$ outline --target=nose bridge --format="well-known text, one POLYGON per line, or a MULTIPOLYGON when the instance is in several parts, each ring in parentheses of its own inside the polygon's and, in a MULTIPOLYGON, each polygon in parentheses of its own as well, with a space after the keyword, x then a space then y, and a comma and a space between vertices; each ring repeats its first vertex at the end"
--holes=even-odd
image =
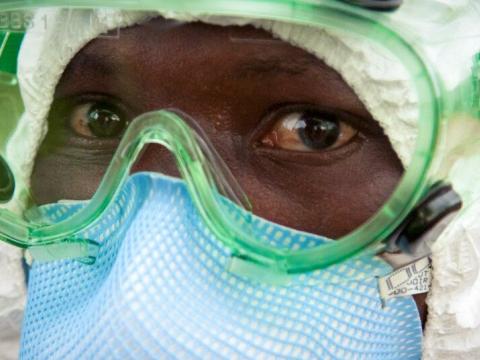
POLYGON ((130 173, 136 173, 145 171, 162 173, 169 176, 180 177, 180 173, 176 165, 175 159, 172 153, 163 145, 155 143, 148 143, 140 154, 138 158, 132 166, 130 173))

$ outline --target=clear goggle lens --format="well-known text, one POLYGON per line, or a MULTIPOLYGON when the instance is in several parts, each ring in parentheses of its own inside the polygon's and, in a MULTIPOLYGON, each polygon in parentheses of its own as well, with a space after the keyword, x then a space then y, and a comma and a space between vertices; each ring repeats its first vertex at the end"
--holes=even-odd
MULTIPOLYGON (((201 21, 185 22, 185 16, 166 20, 167 7, 157 14, 108 10, 36 10, 21 46, 18 69, 4 69, 0 82, 4 143, 11 128, 26 126, 26 119, 48 122, 48 131, 39 148, 28 189, 17 177, 15 198, 23 198, 24 213, 1 210, 2 239, 19 246, 31 249, 43 258, 94 257, 96 240, 78 238, 78 234, 100 219, 125 182, 134 172, 147 171, 182 177, 204 222, 238 260, 254 263, 278 272, 297 273, 323 268, 365 252, 385 251, 385 242, 424 194, 429 182, 427 173, 437 141, 439 119, 435 91, 429 69, 406 42, 380 22, 375 23, 360 9, 328 1, 318 5, 318 18, 312 19, 307 11, 280 17, 260 13, 254 27, 231 9, 233 18, 195 16, 201 21), (255 216, 295 229, 318 235, 320 243, 304 248, 258 238, 255 231, 255 216), (60 223, 49 223, 42 215, 41 206, 63 200, 90 200, 86 208, 60 223), (46 45, 54 37, 59 45, 54 49, 46 45)), ((10 25, 3 38, 3 60, 21 41, 10 25)), ((12 190, 9 168, 5 164, 0 183, 0 200, 8 200, 12 190)), ((15 174, 26 160, 16 157, 10 142, 6 157, 15 174)), ((31 133, 25 139, 36 139, 31 133)))

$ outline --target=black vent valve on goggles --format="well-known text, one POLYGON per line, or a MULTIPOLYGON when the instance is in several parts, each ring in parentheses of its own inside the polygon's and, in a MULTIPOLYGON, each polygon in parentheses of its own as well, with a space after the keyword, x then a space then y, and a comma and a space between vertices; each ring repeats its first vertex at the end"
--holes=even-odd
POLYGON ((398 251, 413 255, 415 257, 428 255, 431 250, 430 248, 436 238, 447 225, 451 219, 462 207, 462 201, 459 195, 453 189, 450 185, 440 182, 432 187, 399 227, 397 231, 388 239, 389 247, 387 251, 394 253, 398 251))
POLYGON ((13 175, 8 165, 4 159, 0 155, 0 204, 4 204, 8 202, 12 199, 14 192, 15 188, 15 184, 13 175))
POLYGON ((402 5, 403 0, 342 0, 350 4, 365 8, 370 10, 381 11, 392 11, 397 9, 402 5))

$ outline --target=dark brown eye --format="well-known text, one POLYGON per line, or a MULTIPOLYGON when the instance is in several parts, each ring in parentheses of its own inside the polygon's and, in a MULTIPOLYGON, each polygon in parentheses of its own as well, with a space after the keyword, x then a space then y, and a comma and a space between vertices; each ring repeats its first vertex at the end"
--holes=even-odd
POLYGON ((316 113, 311 111, 307 111, 301 115, 296 126, 299 136, 306 147, 316 150, 320 150, 328 148, 334 145, 340 137, 340 123, 332 114, 320 113, 316 113))
POLYGON ((107 103, 99 102, 97 103, 87 103, 76 106, 71 114, 70 124, 73 130, 79 135, 86 137, 109 138, 114 138, 120 136, 124 131, 128 124, 127 118, 120 109, 113 105, 107 103))
POLYGON ((342 120, 334 113, 310 110, 304 111, 297 111, 284 114, 276 120, 272 129, 260 140, 261 144, 267 147, 306 152, 326 150, 337 148, 346 144, 358 134, 358 131, 342 120))

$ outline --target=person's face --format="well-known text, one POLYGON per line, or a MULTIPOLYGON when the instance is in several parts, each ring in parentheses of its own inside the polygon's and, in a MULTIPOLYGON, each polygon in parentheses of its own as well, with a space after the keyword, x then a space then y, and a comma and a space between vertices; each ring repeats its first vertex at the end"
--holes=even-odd
MULTIPOLYGON (((185 24, 157 19, 145 24, 121 30, 119 39, 100 38, 91 42, 77 54, 64 73, 58 85, 49 118, 49 132, 36 161, 32 180, 34 197, 41 203, 50 203, 62 199, 88 199, 96 189, 110 161, 124 129, 136 116, 152 110, 170 108, 189 114, 205 132, 240 184, 252 203, 254 213, 279 224, 333 238, 341 237, 356 228, 374 214, 391 194, 403 172, 402 166, 381 128, 340 75, 309 53, 279 40, 275 40, 266 32, 249 27, 221 27, 197 23, 185 24)), ((176 174, 168 150, 151 145, 135 166, 135 171, 167 169, 167 173, 176 174)))
MULTIPOLYGON (((41 203, 51 203, 61 199, 89 199, 95 191, 112 157, 125 126, 138 115, 152 110, 172 108, 187 114, 203 129, 248 196, 257 215, 289 227, 333 238, 341 237, 360 225, 375 213, 390 195, 403 173, 403 168, 383 131, 341 76, 314 56, 287 43, 274 39, 266 32, 249 27, 221 27, 197 23, 183 24, 157 19, 142 25, 121 30, 119 38, 100 38, 91 42, 77 54, 64 73, 58 85, 49 118, 49 132, 37 158, 32 179, 34 197, 41 203), (96 116, 107 121, 87 122, 96 116)), ((159 146, 150 146, 134 167, 134 171, 165 170, 170 174, 177 174, 169 152, 159 146)), ((415 296, 423 321, 426 315, 425 295, 415 296)))

